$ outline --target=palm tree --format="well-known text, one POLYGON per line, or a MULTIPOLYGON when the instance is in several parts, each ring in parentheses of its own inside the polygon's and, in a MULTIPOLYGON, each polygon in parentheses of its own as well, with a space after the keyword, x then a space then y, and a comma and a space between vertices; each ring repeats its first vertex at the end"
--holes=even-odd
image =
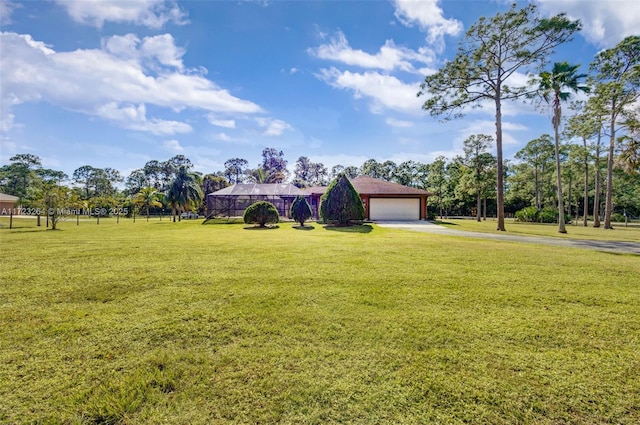
POLYGON ((553 109, 552 124, 554 128, 555 136, 555 152, 557 183, 558 211, 558 222, 559 226, 558 231, 561 233, 566 233, 565 222, 565 216, 563 203, 562 182, 561 165, 559 143, 559 129, 562 117, 561 102, 568 100, 572 92, 577 93, 581 91, 587 93, 589 92, 589 87, 581 84, 579 80, 586 78, 586 74, 576 74, 580 65, 569 65, 568 62, 559 62, 554 64, 553 68, 551 72, 545 71, 540 74, 540 87, 541 94, 545 101, 552 104, 553 109))
POLYGON ((137 205, 146 207, 146 213, 147 221, 149 221, 149 217, 150 207, 162 207, 162 203, 158 200, 161 194, 158 190, 152 187, 144 187, 134 196, 134 201, 137 205))
POLYGON ((166 198, 172 209, 173 221, 176 222, 176 211, 181 212, 195 204, 201 202, 203 197, 199 182, 198 175, 189 171, 188 166, 182 165, 177 169, 173 178, 169 184, 167 191, 166 198))

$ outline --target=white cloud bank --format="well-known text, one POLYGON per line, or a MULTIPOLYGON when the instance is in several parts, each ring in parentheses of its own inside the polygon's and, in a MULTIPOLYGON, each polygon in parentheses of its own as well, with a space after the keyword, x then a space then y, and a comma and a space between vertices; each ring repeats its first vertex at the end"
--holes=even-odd
POLYGON ((179 25, 187 24, 186 14, 175 1, 155 0, 126 0, 122 1, 104 0, 54 0, 57 4, 65 8, 70 17, 76 22, 101 28, 105 22, 128 23, 158 29, 170 22, 179 25))
POLYGON ((315 48, 308 49, 308 53, 321 59, 336 61, 348 65, 358 66, 363 68, 376 69, 387 71, 400 70, 410 72, 416 72, 413 62, 417 62, 421 64, 429 64, 433 62, 433 52, 425 48, 416 51, 403 47, 396 46, 392 40, 387 40, 376 54, 371 54, 361 50, 353 49, 349 44, 346 37, 343 32, 338 31, 328 44, 325 44, 315 48))
POLYGON ((0 62, 3 71, 0 83, 1 128, 8 131, 16 119, 10 107, 23 103, 44 101, 56 106, 103 118, 125 128, 151 132, 157 134, 186 133, 192 129, 188 124, 146 116, 146 104, 174 111, 178 111, 186 108, 225 114, 259 114, 263 111, 257 104, 236 97, 206 78, 203 71, 184 69, 181 58, 185 51, 176 46, 170 33, 140 39, 132 34, 109 37, 103 40, 101 48, 59 52, 26 34, 2 32, 0 37, 3 53, 0 62))
POLYGON ((355 99, 366 98, 370 100, 369 109, 374 113, 382 113, 384 109, 389 109, 408 113, 417 114, 421 111, 420 106, 423 101, 415 96, 419 89, 419 84, 407 84, 394 76, 386 75, 375 72, 356 73, 348 71, 343 71, 333 68, 320 70, 317 77, 334 87, 353 91, 355 99))
POLYGON ((443 48, 445 35, 456 36, 462 31, 463 27, 462 23, 455 19, 448 19, 443 16, 443 11, 439 6, 440 0, 394 0, 395 12, 396 18, 404 25, 410 27, 417 23, 421 30, 427 33, 427 41, 439 48, 443 48))
POLYGON ((626 37, 640 33, 640 6, 636 0, 619 0, 597 1, 571 0, 538 0, 542 12, 546 15, 553 15, 564 12, 572 19, 580 19, 583 24, 582 35, 591 43, 601 48, 609 48, 613 47, 626 37))

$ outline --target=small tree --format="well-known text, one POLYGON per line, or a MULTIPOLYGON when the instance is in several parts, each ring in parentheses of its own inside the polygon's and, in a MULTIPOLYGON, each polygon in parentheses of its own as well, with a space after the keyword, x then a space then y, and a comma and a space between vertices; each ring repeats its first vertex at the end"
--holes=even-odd
POLYGON ((292 204, 290 208, 290 214, 293 219, 300 224, 300 226, 304 227, 304 222, 309 219, 312 215, 311 207, 304 196, 297 196, 292 204))
POLYGON ((243 217, 244 222, 247 224, 257 223, 261 227, 266 227, 266 223, 278 223, 279 219, 279 215, 277 209, 272 203, 265 201, 259 201, 249 206, 245 211, 243 217))
POLYGON ((347 225, 352 221, 362 221, 365 217, 365 212, 363 203, 359 195, 351 183, 345 175, 340 173, 331 183, 324 194, 321 199, 320 213, 323 220, 327 222, 334 222, 342 226, 347 225))

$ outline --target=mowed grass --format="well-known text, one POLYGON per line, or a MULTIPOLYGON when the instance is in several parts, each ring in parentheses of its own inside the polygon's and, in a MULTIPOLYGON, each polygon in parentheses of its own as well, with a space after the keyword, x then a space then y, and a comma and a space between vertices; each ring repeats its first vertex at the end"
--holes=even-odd
MULTIPOLYGON (((629 223, 626 228, 624 223, 613 223, 614 229, 605 230, 602 226, 599 228, 592 228, 593 223, 589 221, 589 227, 582 227, 582 221, 576 224, 566 224, 567 233, 563 234, 558 232, 558 224, 534 223, 529 223, 519 222, 512 219, 505 219, 505 226, 508 234, 513 234, 533 236, 554 237, 569 239, 612 241, 640 242, 640 223, 636 222, 629 223)), ((490 218, 485 221, 478 222, 474 219, 439 219, 435 222, 447 227, 458 230, 488 233, 497 233, 497 223, 496 219, 490 218)))
POLYGON ((553 424, 637 424, 640 420, 640 265, 638 256, 608 254, 594 251, 451 237, 368 226, 329 230, 314 222, 304 231, 287 222, 272 230, 245 230, 242 224, 200 225, 200 221, 172 223, 165 221, 102 220, 100 224, 63 222, 57 232, 32 227, 34 222, 18 221, 16 230, 0 229, 2 264, 0 275, 0 424, 224 424, 228 423, 291 424, 456 424, 553 424))

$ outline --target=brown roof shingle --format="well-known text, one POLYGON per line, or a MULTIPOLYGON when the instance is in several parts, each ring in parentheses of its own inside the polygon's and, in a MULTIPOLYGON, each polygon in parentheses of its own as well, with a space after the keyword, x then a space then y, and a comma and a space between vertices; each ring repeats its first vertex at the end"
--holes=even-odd
MULTIPOLYGON (((360 176, 350 180, 356 191, 362 195, 403 195, 430 196, 433 194, 428 191, 407 186, 367 176, 360 176)), ((303 189, 305 195, 321 195, 326 191, 327 187, 321 186, 316 186, 303 189)))

